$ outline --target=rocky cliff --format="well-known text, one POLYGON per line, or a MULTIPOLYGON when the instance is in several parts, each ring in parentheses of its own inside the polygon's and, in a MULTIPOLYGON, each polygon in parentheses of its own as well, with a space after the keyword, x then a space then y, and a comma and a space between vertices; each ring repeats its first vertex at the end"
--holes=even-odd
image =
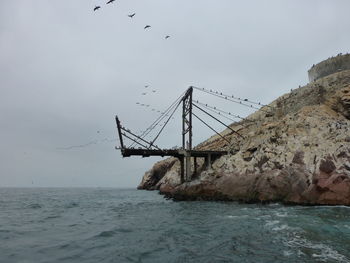
POLYGON ((217 159, 209 170, 202 168, 191 182, 181 184, 179 175, 180 165, 177 159, 169 158, 154 165, 152 169, 146 173, 138 188, 153 190, 157 189, 166 196, 179 200, 235 200, 247 202, 263 202, 278 201, 286 203, 307 204, 334 204, 350 205, 350 70, 346 70, 325 77, 290 92, 280 97, 267 106, 251 115, 241 122, 233 123, 231 128, 245 135, 243 139, 228 129, 221 133, 232 142, 229 144, 218 136, 214 136, 197 146, 198 149, 222 149, 229 150, 230 154, 217 159))

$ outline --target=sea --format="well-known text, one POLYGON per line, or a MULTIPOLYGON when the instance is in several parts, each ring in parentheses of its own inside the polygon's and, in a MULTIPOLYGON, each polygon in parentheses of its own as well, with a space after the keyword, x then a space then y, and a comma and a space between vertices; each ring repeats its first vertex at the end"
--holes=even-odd
POLYGON ((141 262, 260 262, 350 262, 350 207, 338 206, 288 206, 280 204, 247 204, 231 202, 184 201, 178 202, 166 199, 155 191, 140 191, 132 189, 92 188, 0 188, 0 263, 23 262, 141 262))

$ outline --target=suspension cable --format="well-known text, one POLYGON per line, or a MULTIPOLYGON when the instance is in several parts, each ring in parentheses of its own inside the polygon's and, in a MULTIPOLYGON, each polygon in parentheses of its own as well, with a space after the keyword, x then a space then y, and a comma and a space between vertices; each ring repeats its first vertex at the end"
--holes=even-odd
MULTIPOLYGON (((167 109, 163 112, 162 113, 147 129, 143 131, 141 135, 138 137, 143 138, 144 138, 162 121, 173 108, 183 96, 185 92, 183 92, 167 109)), ((130 147, 131 147, 135 144, 133 143, 130 147)))
POLYGON ((194 87, 194 86, 192 87, 200 91, 204 91, 210 93, 214 95, 215 94, 220 95, 225 97, 229 97, 236 100, 241 101, 248 102, 257 105, 262 106, 271 107, 271 106, 257 102, 247 99, 242 99, 233 95, 228 95, 221 92, 210 90, 204 88, 194 87))
POLYGON ((231 131, 235 133, 244 139, 244 138, 241 134, 234 130, 230 127, 224 123, 220 120, 215 117, 209 113, 202 109, 198 106, 195 104, 192 105, 194 106, 211 117, 223 125, 227 128, 231 130, 231 131))
POLYGON ((180 100, 175 108, 167 120, 164 124, 160 131, 159 132, 156 136, 151 143, 150 147, 151 146, 153 145, 153 144, 159 136, 172 117, 178 108, 181 103, 181 100, 180 100))
MULTIPOLYGON (((248 119, 240 116, 238 115, 232 114, 231 112, 227 112, 216 107, 215 106, 211 106, 205 103, 199 102, 197 99, 196 103, 202 106, 207 108, 208 109, 209 109, 223 113, 227 115, 232 116, 236 118, 238 118, 242 120, 248 121, 252 121, 248 119)), ((235 121, 234 119, 233 121, 235 121)))
POLYGON ((229 101, 240 105, 262 111, 267 112, 267 111, 261 108, 255 107, 255 106, 244 103, 241 102, 243 101, 247 101, 245 100, 240 99, 240 101, 235 100, 230 98, 230 96, 220 95, 218 92, 218 94, 205 90, 194 87, 196 89, 206 93, 229 101))
POLYGON ((213 128, 205 122, 194 113, 192 111, 192 115, 194 116, 200 121, 213 131, 218 135, 224 140, 230 144, 231 142, 229 141, 225 138, 213 128))

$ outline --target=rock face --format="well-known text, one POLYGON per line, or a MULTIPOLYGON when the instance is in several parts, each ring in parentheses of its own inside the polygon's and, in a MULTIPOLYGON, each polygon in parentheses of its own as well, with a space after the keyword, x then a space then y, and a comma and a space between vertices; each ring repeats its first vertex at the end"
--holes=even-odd
POLYGON ((265 202, 278 201, 286 203, 303 204, 309 204, 350 205, 350 69, 327 76, 282 96, 267 106, 256 112, 243 121, 232 124, 231 128, 245 135, 243 139, 227 129, 221 133, 232 142, 229 144, 218 136, 214 136, 197 146, 198 149, 227 149, 231 154, 222 157, 214 162, 211 170, 200 169, 190 182, 180 184, 179 163, 176 159, 172 158, 159 162, 149 171, 145 175, 138 189, 157 189, 166 196, 179 200, 235 200, 247 202, 265 202))

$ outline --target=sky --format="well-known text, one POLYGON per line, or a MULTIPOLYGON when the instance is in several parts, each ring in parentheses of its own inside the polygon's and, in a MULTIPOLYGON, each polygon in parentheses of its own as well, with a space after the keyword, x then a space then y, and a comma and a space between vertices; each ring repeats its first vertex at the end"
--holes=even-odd
MULTIPOLYGON (((307 71, 311 66, 331 56, 350 51, 349 17, 350 1, 346 0, 177 0, 118 0, 106 6, 106 1, 72 0, 49 1, 45 0, 0 0, 0 187, 136 187, 144 174, 159 158, 123 157, 114 147, 119 145, 114 118, 117 114, 123 125, 138 133, 150 125, 159 115, 158 110, 163 111, 191 85, 214 90, 267 104, 279 96, 308 82, 307 71), (96 5, 102 6, 98 11, 92 11, 96 5), (136 12, 133 18, 126 16, 136 12), (144 25, 152 25, 147 30, 144 25), (139 104, 151 105, 146 107, 139 104)), ((167 125, 157 143, 158 147, 169 148, 181 144, 181 125, 180 112, 175 112, 175 118, 167 125)), ((233 103, 227 103, 195 90, 193 98, 243 116, 250 114, 252 110, 233 103)), ((193 129, 195 145, 214 133, 196 121, 193 129)), ((218 131, 224 128, 217 123, 211 123, 218 131)))

